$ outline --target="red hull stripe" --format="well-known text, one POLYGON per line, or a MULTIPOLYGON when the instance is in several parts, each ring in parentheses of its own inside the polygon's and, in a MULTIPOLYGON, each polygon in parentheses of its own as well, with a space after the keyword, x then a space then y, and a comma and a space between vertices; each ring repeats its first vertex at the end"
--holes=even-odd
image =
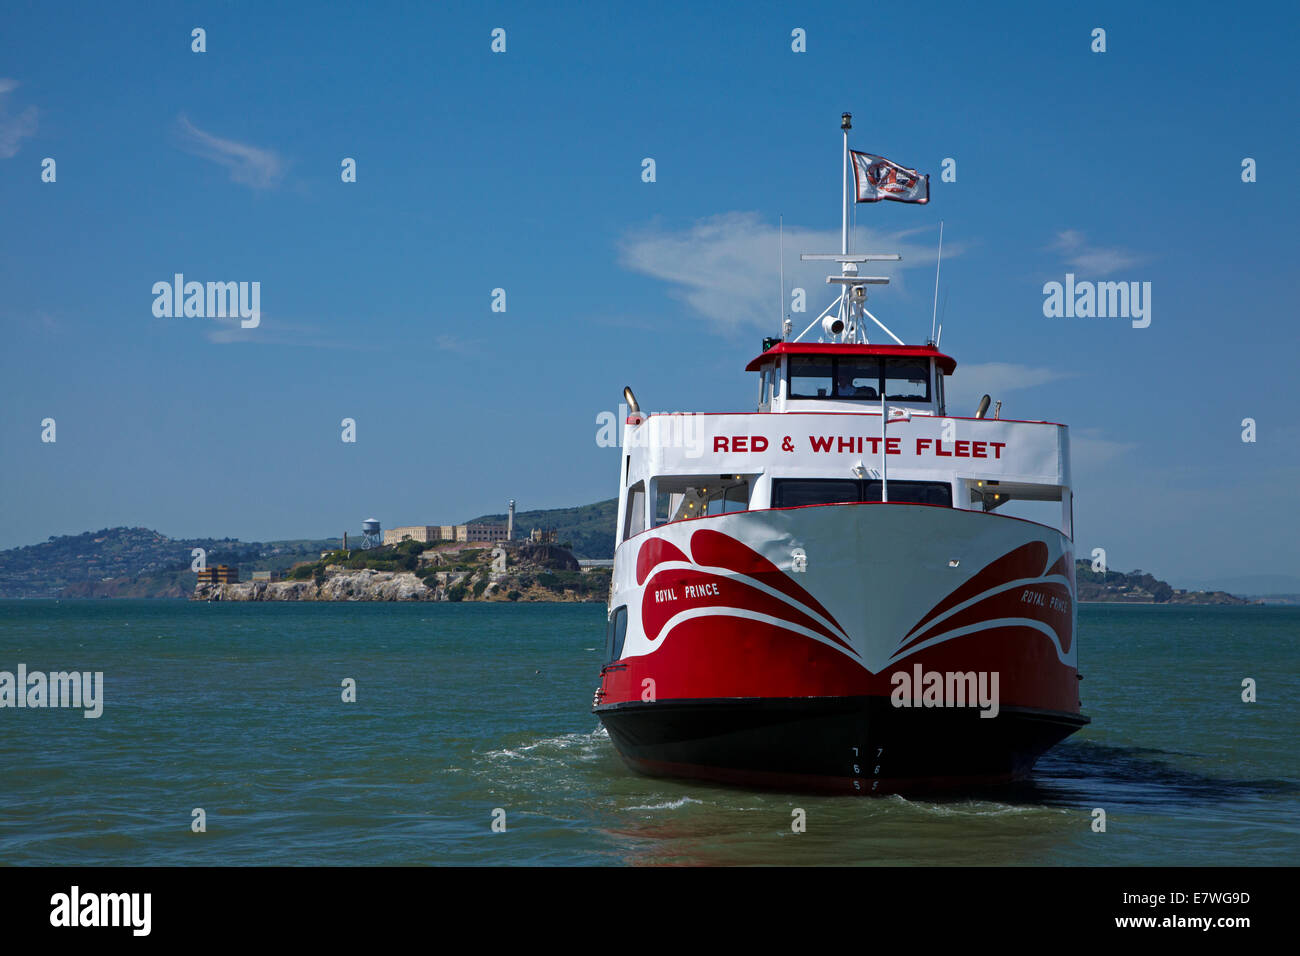
POLYGON ((936 624, 909 640, 902 646, 904 650, 948 631, 955 630, 985 621, 1008 618, 1028 618, 1039 621, 1050 627, 1057 636, 1063 653, 1068 653, 1072 640, 1072 608, 1069 589, 1059 583, 1035 581, 994 594, 980 600, 936 624))
POLYGON ((638 585, 642 585, 655 566, 661 563, 676 561, 690 563, 689 558, 679 549, 665 539, 656 537, 648 540, 642 545, 638 553, 636 571, 638 585))
POLYGON ((976 597, 988 590, 1015 580, 1039 578, 1048 560, 1048 546, 1040 541, 1030 541, 989 564, 964 584, 954 590, 918 621, 908 633, 909 637, 929 621, 950 608, 976 597))
POLYGON ((709 608, 721 610, 737 608, 787 621, 820 634, 844 648, 856 657, 858 652, 848 642, 817 620, 792 606, 788 601, 738 580, 697 570, 675 568, 657 571, 645 585, 645 597, 642 603, 642 625, 647 638, 652 641, 657 640, 664 626, 677 614, 688 609, 709 608))
POLYGON ((1063 554, 1051 568, 1046 572, 1044 576, 1049 577, 1059 575, 1067 579, 1073 586, 1074 582, 1073 559, 1073 554, 1067 551, 1063 554))
POLYGON ((810 608, 835 625, 842 635, 845 631, 834 617, 816 598, 765 557, 737 540, 720 532, 708 528, 697 530, 691 537, 691 549, 698 564, 722 568, 753 578, 810 608))

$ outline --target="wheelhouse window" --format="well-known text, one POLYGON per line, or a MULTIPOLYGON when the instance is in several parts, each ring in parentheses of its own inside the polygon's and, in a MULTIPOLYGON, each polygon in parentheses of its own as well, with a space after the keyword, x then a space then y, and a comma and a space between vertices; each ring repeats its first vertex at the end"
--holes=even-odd
MULTIPOLYGON (((793 507, 824 504, 878 502, 882 500, 881 481, 872 479, 861 480, 843 479, 774 479, 772 483, 772 507, 793 507)), ((952 495, 950 483, 940 482, 889 480, 888 485, 889 500, 893 503, 913 503, 952 507, 952 495)))
POLYGON ((929 403, 931 395, 929 359, 889 358, 846 356, 795 356, 790 359, 790 398, 835 399, 879 401, 883 389, 886 400, 929 403))
POLYGON ((907 359, 891 358, 886 361, 884 387, 886 400, 918 402, 930 402, 930 362, 925 359, 907 359))
POLYGON ((792 357, 790 361, 790 395, 794 398, 833 398, 834 367, 835 359, 830 357, 792 357))
POLYGON ((868 357, 836 358, 836 398, 879 400, 880 360, 868 357))

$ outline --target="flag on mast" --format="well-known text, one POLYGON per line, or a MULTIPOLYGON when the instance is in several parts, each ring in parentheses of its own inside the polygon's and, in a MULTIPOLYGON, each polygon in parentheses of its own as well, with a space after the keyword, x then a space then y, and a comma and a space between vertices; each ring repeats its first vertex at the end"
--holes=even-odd
POLYGON ((929 176, 919 174, 915 169, 908 169, 879 156, 851 150, 857 202, 874 202, 885 200, 921 204, 929 203, 929 176))

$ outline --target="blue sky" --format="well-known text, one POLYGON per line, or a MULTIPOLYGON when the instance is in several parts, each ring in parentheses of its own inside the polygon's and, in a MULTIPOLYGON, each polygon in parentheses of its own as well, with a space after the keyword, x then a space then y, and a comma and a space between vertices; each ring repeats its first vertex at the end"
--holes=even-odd
POLYGON ((596 419, 630 382, 650 410, 750 410, 756 385, 742 367, 778 328, 776 219, 785 217, 787 285, 807 286, 812 309, 826 304, 822 273, 798 266, 799 252, 833 251, 839 228, 840 111, 855 113, 851 145, 931 173, 932 203, 859 205, 854 248, 906 254, 895 284, 873 295, 874 310, 909 343, 928 336, 937 223, 945 219, 943 348, 959 361, 949 396, 972 407, 983 390, 1004 401, 1003 415, 1068 422, 1074 441, 1077 549, 1106 548, 1111 565, 1194 583, 1246 575, 1299 573, 1294 490, 1300 482, 1293 228, 1298 212, 1294 8, 1256 3, 1245 16, 1208 3, 1149 10, 1130 4, 901 7, 851 13, 842 5, 645 6, 285 5, 205 4, 7 6, 0 35, 0 446, 0 548, 112 525, 144 525, 174 536, 333 536, 374 514, 387 525, 460 521, 483 512, 581 504, 614 495, 618 452, 596 446, 596 419), (152 285, 179 272, 199 281, 260 281, 262 323, 249 331, 215 319, 154 317, 152 285), (1042 284, 1065 276, 1152 283, 1152 321, 1044 318, 1042 284), (340 182, 342 157, 356 158, 357 183, 340 182), (206 29, 207 53, 191 52, 191 28, 206 29), (44 417, 57 420, 57 443, 39 441, 44 417), (357 420, 357 443, 340 441, 342 418, 357 420), (1258 182, 1241 182, 1242 158, 1257 160, 1258 182), (1244 417, 1257 419, 1258 441, 1240 441, 1244 417), (57 182, 41 182, 42 158, 56 159, 57 182), (506 53, 490 52, 493 28, 506 29, 506 53), (939 181, 944 158, 956 159, 957 182, 939 181), (807 53, 791 51, 792 29, 806 30, 807 53), (1106 29, 1106 53, 1091 52, 1093 28, 1106 29), (642 182, 642 158, 655 159, 657 182, 642 182), (507 312, 490 311, 496 287, 506 289, 507 312))

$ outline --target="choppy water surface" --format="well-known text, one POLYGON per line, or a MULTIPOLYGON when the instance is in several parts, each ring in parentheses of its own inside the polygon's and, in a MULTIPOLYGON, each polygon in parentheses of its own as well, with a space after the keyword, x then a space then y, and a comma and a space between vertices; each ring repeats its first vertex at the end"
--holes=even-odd
POLYGON ((0 710, 0 864, 1166 864, 1294 864, 1300 861, 1300 766, 1295 739, 1300 691, 1300 609, 1083 606, 1080 612, 1082 699, 1093 724, 1041 759, 1032 783, 938 800, 832 798, 757 792, 643 778, 625 770, 590 710, 603 646, 603 606, 592 605, 406 604, 230 604, 0 601, 0 669, 104 671, 107 703, 98 721, 69 710, 0 710), (1242 678, 1257 679, 1259 703, 1241 703, 1242 678), (357 680, 357 702, 341 702, 341 680, 357 680), (1092 808, 1107 812, 1107 833, 1091 832, 1092 808), (191 811, 207 812, 207 833, 191 833, 191 811), (806 810, 807 832, 791 832, 792 809, 806 810), (505 809, 507 832, 491 832, 493 809, 505 809))

